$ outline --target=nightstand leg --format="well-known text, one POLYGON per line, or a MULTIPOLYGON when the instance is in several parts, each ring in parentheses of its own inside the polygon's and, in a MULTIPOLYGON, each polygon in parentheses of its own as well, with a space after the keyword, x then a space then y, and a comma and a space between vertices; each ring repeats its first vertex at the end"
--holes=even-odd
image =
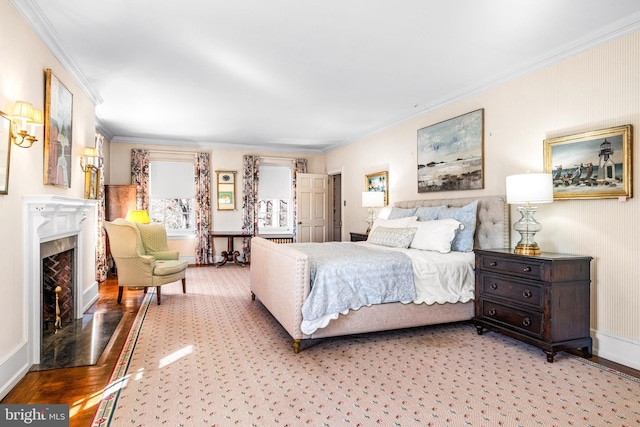
POLYGON ((552 363, 554 362, 554 358, 556 353, 555 352, 545 351, 545 352, 547 356, 547 362, 552 363))
POLYGON ((483 326, 479 325, 476 325, 477 334, 480 335, 484 334, 483 333, 483 326))

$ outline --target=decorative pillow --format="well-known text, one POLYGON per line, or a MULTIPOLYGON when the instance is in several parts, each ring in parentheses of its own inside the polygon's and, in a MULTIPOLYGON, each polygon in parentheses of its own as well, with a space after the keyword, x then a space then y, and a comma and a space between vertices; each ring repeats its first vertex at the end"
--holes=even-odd
POLYGON ((412 221, 418 218, 412 215, 412 217, 408 217, 393 219, 389 219, 377 218, 374 222, 370 231, 371 232, 376 228, 380 226, 391 228, 406 228, 411 221, 412 221))
POLYGON ((414 216, 416 211, 417 207, 411 208, 402 208, 392 207, 391 211, 388 217, 388 219, 395 219, 409 217, 414 216))
POLYGON ((445 204, 440 206, 426 207, 418 207, 415 214, 418 218, 418 221, 427 221, 434 220, 438 219, 438 215, 441 210, 448 207, 445 204))
POLYGON ((425 250, 436 251, 440 253, 449 253, 451 250, 451 246, 457 232, 465 227, 464 225, 455 219, 442 219, 444 220, 420 221, 415 221, 409 224, 409 227, 416 227, 417 231, 410 245, 410 248, 425 250))
POLYGON ((473 250, 474 244, 474 239, 476 224, 477 206, 478 202, 477 200, 467 205, 459 208, 443 208, 438 215, 438 219, 443 219, 452 218, 459 221, 464 225, 464 229, 460 230, 453 241, 451 249, 454 251, 463 252, 469 252, 473 250))
POLYGON ((392 228, 380 226, 371 231, 366 242, 383 246, 401 248, 408 248, 412 241, 417 230, 415 227, 409 228, 392 228))

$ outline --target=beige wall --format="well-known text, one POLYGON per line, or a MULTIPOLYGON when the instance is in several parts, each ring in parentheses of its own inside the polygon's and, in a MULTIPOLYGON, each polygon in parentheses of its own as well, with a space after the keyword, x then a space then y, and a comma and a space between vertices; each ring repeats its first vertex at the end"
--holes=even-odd
MULTIPOLYGON (((364 189, 364 174, 382 170, 389 170, 389 198, 392 203, 400 200, 504 194, 506 175, 544 170, 543 139, 630 124, 640 130, 640 32, 636 32, 439 109, 385 131, 333 151, 326 155, 327 170, 343 170, 344 197, 347 202, 345 213, 345 231, 365 231, 367 212, 360 205, 360 193, 364 189), (480 108, 485 109, 484 190, 423 194, 417 194, 416 139, 418 129, 480 108)), ((564 200, 540 206, 537 216, 544 228, 535 238, 544 250, 593 256, 591 325, 595 349, 603 357, 640 369, 640 220, 640 194, 624 202, 613 199, 583 200, 564 200)), ((633 163, 640 164, 638 150, 634 150, 633 163)), ((520 217, 512 207, 512 223, 520 217)), ((516 232, 512 239, 513 247, 519 238, 516 232)), ((634 177, 636 193, 640 190, 634 177)))
MULTIPOLYGON (((44 109, 44 70, 49 67, 73 94, 73 119, 71 188, 64 188, 43 184, 43 127, 37 133, 38 141, 29 149, 12 146, 10 156, 10 170, 8 195, 0 195, 0 235, 2 239, 0 246, 0 269, 3 277, 0 284, 0 398, 8 392, 7 387, 16 382, 30 365, 27 355, 27 307, 24 279, 23 195, 48 194, 77 198, 84 198, 84 176, 80 168, 78 157, 85 145, 94 146, 95 109, 93 104, 10 4, 8 0, 0 0, 0 103, 0 111, 10 115, 15 101, 22 100, 30 102, 37 108, 44 109)), ((91 287, 98 293, 95 279, 95 252, 89 251, 83 255, 83 289, 86 293, 91 287)), ((91 211, 83 224, 84 248, 95 248, 95 232, 90 228, 96 224, 95 212, 91 211)))

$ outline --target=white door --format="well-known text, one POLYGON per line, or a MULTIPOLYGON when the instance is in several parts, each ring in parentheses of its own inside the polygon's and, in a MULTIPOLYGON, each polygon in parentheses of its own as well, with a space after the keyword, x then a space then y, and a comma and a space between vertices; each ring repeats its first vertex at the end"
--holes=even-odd
POLYGON ((296 192, 297 202, 297 242, 325 242, 327 238, 328 220, 328 179, 327 175, 319 174, 297 174, 297 188, 296 192))

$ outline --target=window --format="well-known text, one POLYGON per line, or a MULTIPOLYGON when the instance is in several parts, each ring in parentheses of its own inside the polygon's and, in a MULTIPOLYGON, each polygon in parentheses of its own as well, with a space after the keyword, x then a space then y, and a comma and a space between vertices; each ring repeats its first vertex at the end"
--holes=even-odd
POLYGON ((265 160, 259 167, 259 182, 258 201, 259 205, 258 222, 259 231, 264 234, 287 233, 293 232, 292 165, 290 161, 285 164, 272 164, 265 160))
POLYGON ((182 161, 154 161, 152 156, 150 163, 149 194, 150 199, 149 212, 152 223, 159 223, 164 225, 169 236, 193 235, 195 231, 194 165, 193 156, 190 156, 190 162, 182 161))

